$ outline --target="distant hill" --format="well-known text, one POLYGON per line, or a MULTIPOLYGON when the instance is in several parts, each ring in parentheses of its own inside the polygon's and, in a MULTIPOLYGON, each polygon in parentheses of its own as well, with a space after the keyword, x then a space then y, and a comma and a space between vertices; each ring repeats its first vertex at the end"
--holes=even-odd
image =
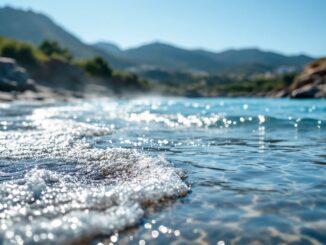
POLYGON ((201 71, 215 74, 224 73, 229 73, 234 72, 244 74, 250 74, 264 72, 273 71, 279 68, 290 67, 299 70, 306 64, 312 61, 314 59, 304 55, 288 56, 277 53, 259 50, 260 49, 250 49, 228 50, 216 53, 205 50, 189 50, 158 42, 148 44, 135 48, 125 50, 121 50, 120 48, 109 43, 105 43, 100 43, 94 45, 97 47, 116 55, 116 56, 131 60, 135 63, 172 71, 180 70, 187 71, 201 71))
POLYGON ((257 73, 272 72, 281 68, 290 68, 295 70, 299 70, 306 64, 312 61, 312 58, 304 55, 288 56, 272 52, 268 52, 257 49, 249 49, 229 50, 222 52, 212 52, 204 50, 190 50, 159 42, 152 43, 135 48, 124 50, 120 49, 117 45, 105 42, 100 42, 93 45, 87 45, 58 25, 45 15, 31 11, 20 10, 9 7, 0 8, 0 36, 4 36, 33 43, 38 46, 44 39, 54 40, 58 41, 63 47, 67 48, 78 58, 86 58, 94 56, 101 56, 115 68, 129 69, 139 73, 145 69, 154 70, 165 70, 171 72, 177 71, 188 72, 202 72, 212 74, 249 75, 257 73))
POLYGON ((227 50, 223 52, 218 53, 206 52, 207 55, 213 57, 217 60, 225 63, 229 65, 257 64, 269 66, 275 68, 282 66, 299 66, 301 67, 312 60, 312 58, 304 55, 288 56, 272 52, 264 51, 257 49, 240 49, 238 50, 227 50))
POLYGON ((101 49, 108 52, 109 53, 117 55, 121 55, 123 51, 122 50, 118 45, 112 43, 106 42, 98 42, 93 45, 93 46, 99 49, 101 49))
POLYGON ((174 70, 187 70, 215 72, 220 69, 225 68, 223 62, 218 61, 213 58, 203 54, 189 50, 179 48, 169 45, 162 43, 157 42, 151 44, 145 45, 138 48, 130 49, 127 50, 123 53, 124 57, 143 63, 155 65, 155 66, 174 70))
POLYGON ((32 43, 38 45, 45 39, 58 41, 63 47, 68 48, 77 58, 88 58, 99 55, 103 57, 115 67, 124 68, 133 64, 120 59, 95 47, 86 44, 82 42, 76 37, 62 28, 45 15, 28 10, 29 11, 15 9, 10 7, 5 7, 0 9, 0 36, 10 37, 18 40, 27 41, 32 43))

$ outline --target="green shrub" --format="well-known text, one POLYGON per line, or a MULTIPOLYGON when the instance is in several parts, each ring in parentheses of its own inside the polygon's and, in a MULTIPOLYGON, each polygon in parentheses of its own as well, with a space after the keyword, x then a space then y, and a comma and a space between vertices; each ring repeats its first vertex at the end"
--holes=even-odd
POLYGON ((17 60, 20 63, 26 66, 35 66, 41 61, 46 59, 46 57, 42 52, 38 50, 32 45, 28 43, 22 42, 17 41, 6 38, 1 37, 0 40, 0 55, 6 57, 12 58, 17 60))
POLYGON ((65 59, 63 60, 71 61, 73 57, 69 51, 70 50, 61 47, 58 42, 54 41, 45 40, 40 44, 39 49, 45 54, 50 57, 61 58, 65 59))
POLYGON ((102 77, 106 78, 111 77, 113 72, 111 67, 110 66, 105 60, 100 57, 94 57, 94 58, 89 60, 83 61, 80 64, 81 66, 89 75, 94 76, 102 77))

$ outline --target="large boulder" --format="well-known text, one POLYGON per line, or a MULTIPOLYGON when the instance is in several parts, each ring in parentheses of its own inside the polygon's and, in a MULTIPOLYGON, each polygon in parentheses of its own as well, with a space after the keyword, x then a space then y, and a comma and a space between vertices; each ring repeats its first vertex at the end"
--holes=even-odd
POLYGON ((39 84, 48 87, 57 89, 78 91, 82 90, 85 85, 89 83, 88 79, 85 73, 80 67, 76 65, 60 59, 52 58, 42 63, 39 68, 32 73, 33 77, 37 82, 39 84))
POLYGON ((289 87, 288 92, 289 90, 289 96, 293 98, 326 98, 326 57, 315 61, 310 64, 306 66, 302 73, 297 77, 293 84, 289 87))
POLYGON ((12 91, 16 91, 20 92, 28 90, 33 90, 34 88, 34 83, 32 79, 30 79, 25 69, 18 65, 14 59, 4 57, 0 57, 0 91, 10 92, 12 91))

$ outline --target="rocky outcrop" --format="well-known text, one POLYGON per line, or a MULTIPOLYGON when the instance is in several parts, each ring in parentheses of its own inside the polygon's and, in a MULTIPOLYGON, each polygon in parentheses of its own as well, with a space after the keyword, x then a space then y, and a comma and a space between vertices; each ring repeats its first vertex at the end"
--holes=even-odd
POLYGON ((63 60, 59 59, 52 58, 40 64, 38 68, 31 72, 32 77, 37 81, 37 84, 56 89, 68 90, 81 91, 86 84, 90 82, 84 71, 78 66, 63 60))
POLYGON ((112 95, 113 89, 109 88, 109 81, 113 84, 121 84, 121 79, 117 79, 117 81, 110 81, 107 79, 96 78, 89 76, 76 64, 65 61, 61 59, 53 58, 41 62, 35 67, 28 69, 28 73, 13 59, 4 57, 0 57, 0 102, 18 100, 51 100, 53 99, 62 100, 86 97, 93 97, 96 95, 101 95, 105 96, 112 95))
POLYGON ((290 86, 287 90, 286 94, 292 98, 326 98, 326 57, 315 61, 305 67, 303 71, 290 86))
POLYGON ((25 69, 17 64, 17 62, 13 59, 5 57, 0 57, 0 102, 4 101, 23 100, 45 100, 58 99, 63 100, 69 98, 74 98, 81 97, 80 89, 85 81, 84 80, 85 75, 82 70, 78 67, 63 61, 53 59, 40 64, 35 70, 31 69, 28 74, 25 69), (29 75, 29 74, 31 74, 32 80, 29 75), (37 81, 36 83, 33 79, 37 81))
POLYGON ((34 83, 32 79, 30 79, 25 69, 18 65, 14 59, 4 57, 0 57, 0 91, 9 92, 15 91, 20 92, 22 92, 28 90, 34 90, 34 83))

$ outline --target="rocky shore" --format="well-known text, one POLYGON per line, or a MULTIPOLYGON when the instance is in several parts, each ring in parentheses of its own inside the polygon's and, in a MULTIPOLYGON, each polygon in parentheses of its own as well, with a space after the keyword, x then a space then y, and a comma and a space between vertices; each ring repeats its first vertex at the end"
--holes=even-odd
POLYGON ((278 97, 302 98, 326 98, 326 57, 315 61, 307 65, 302 72, 289 87, 277 94, 278 97))
POLYGON ((31 78, 26 70, 22 67, 13 59, 4 57, 0 57, 0 101, 27 100, 38 100, 59 99, 63 99, 76 97, 81 96, 80 93, 68 91, 68 90, 57 89, 42 85, 38 84, 31 78))
MULTIPOLYGON (((29 69, 28 72, 13 59, 4 57, 0 57, 0 101, 27 100, 63 100, 99 96, 115 96, 119 93, 106 85, 106 80, 98 78, 92 78, 86 75, 84 71, 79 67, 71 63, 60 60, 52 59, 44 62, 36 69, 29 69)), ((273 91, 257 93, 248 91, 242 94, 237 92, 233 95, 231 92, 227 94, 222 94, 219 96, 237 97, 241 96, 246 97, 286 97, 302 99, 305 98, 326 98, 326 58, 315 61, 307 65, 304 69, 289 86, 278 91, 273 91)), ((200 94, 200 91, 195 90, 185 94, 188 97, 213 97, 211 95, 200 94)), ((115 81, 110 81, 114 84, 121 84, 120 80, 115 81)))
POLYGON ((0 57, 0 102, 7 102, 17 100, 25 100, 29 101, 38 100, 68 100, 80 98, 91 98, 101 96, 111 96, 118 95, 120 90, 114 91, 114 87, 110 87, 108 83, 122 84, 121 79, 117 78, 112 78, 112 81, 98 77, 90 77, 78 66, 70 62, 59 59, 50 59, 40 63, 35 67, 23 68, 15 59, 4 57, 0 57))

